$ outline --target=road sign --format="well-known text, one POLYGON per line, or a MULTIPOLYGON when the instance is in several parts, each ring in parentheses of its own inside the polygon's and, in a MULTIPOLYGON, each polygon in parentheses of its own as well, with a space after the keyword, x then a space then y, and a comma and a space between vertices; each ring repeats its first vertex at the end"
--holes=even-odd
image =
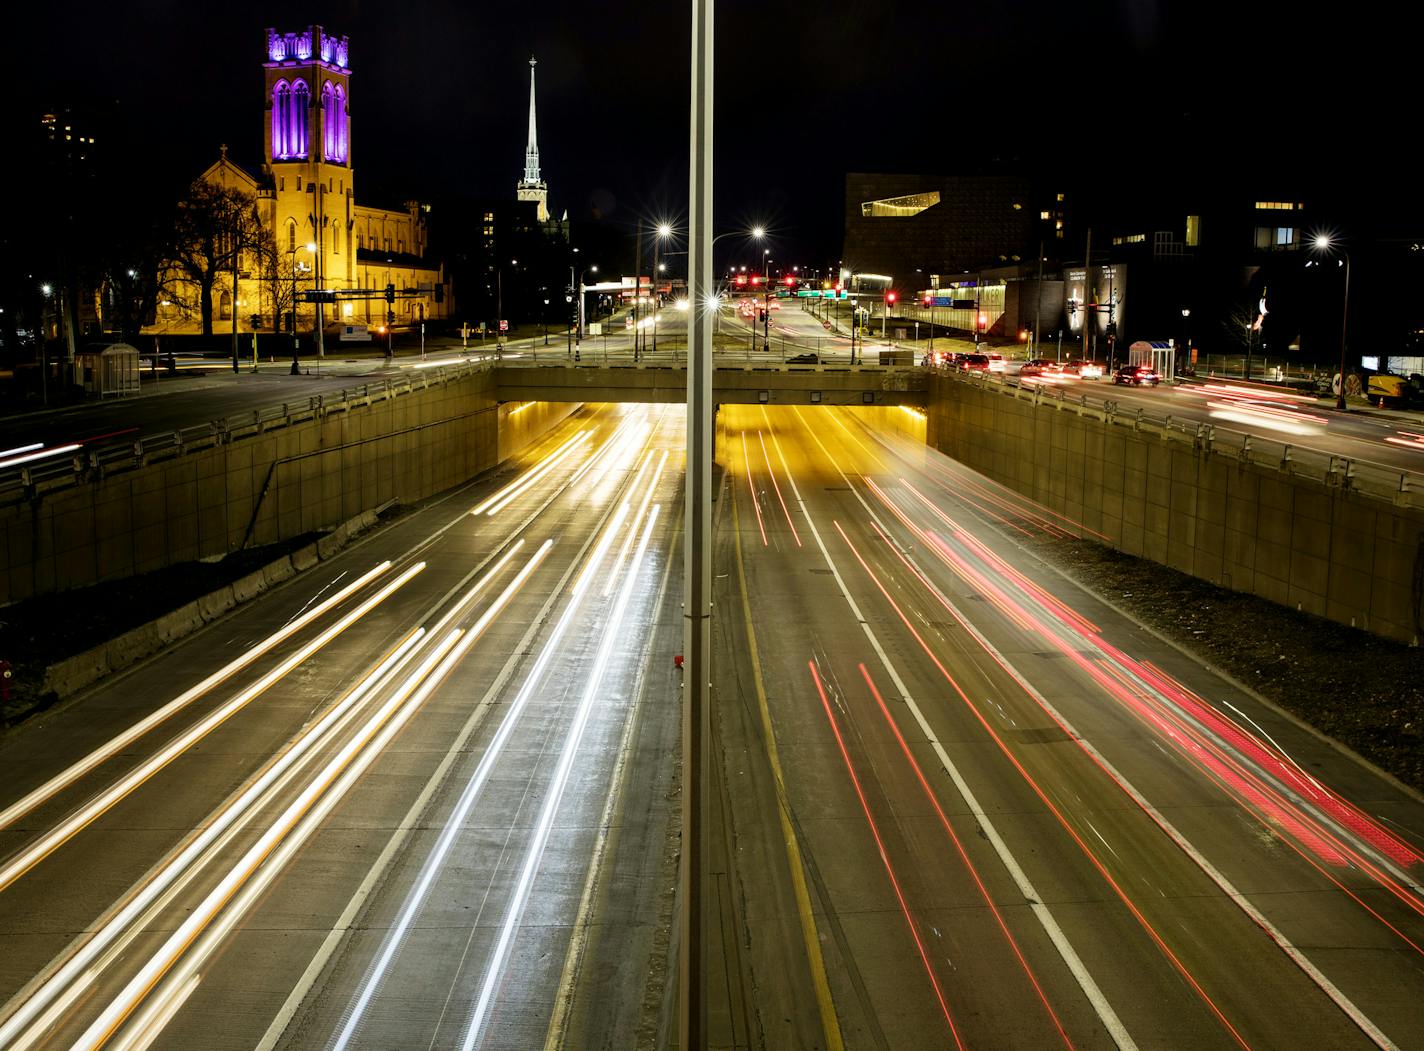
POLYGON ((498 321, 499 331, 503 332, 507 332, 509 328, 509 324, 507 320, 502 319, 498 321))

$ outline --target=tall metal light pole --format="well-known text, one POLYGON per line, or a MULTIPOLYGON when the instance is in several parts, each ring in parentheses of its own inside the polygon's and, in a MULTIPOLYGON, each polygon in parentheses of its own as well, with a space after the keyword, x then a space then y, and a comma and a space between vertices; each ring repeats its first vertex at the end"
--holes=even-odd
POLYGON ((764 271, 763 280, 764 298, 763 321, 764 335, 763 352, 769 352, 769 328, 770 306, 769 263, 770 262, 769 249, 764 249, 764 271))
POLYGON ((667 223, 661 223, 656 229, 654 243, 654 260, 652 282, 653 303, 652 308, 652 352, 656 354, 657 330, 657 318, 659 306, 658 284, 660 268, 659 257, 661 241, 672 234, 672 227, 667 223))
MULTIPOLYGON (((1348 318, 1348 307, 1350 264, 1350 257, 1347 251, 1338 248, 1344 262, 1344 284, 1342 306, 1342 318, 1340 342, 1339 387, 1337 392, 1336 407, 1338 411, 1347 411, 1347 407, 1345 387, 1346 383, 1346 341, 1348 318)), ((1326 253, 1336 246, 1328 236, 1321 235, 1314 240, 1316 248, 1326 253)))
POLYGON ((716 291, 712 270, 713 188, 713 57, 714 0, 692 0, 691 39, 688 285, 689 313, 687 387, 684 609, 684 692, 682 712, 682 769, 683 773, 680 882, 682 909, 679 918, 679 1047, 691 1051, 707 1045, 707 949, 703 936, 708 780, 707 773, 710 732, 711 564, 712 420, 712 322, 716 291))
POLYGON ((598 265, 591 265, 579 271, 577 285, 577 323, 575 339, 575 357, 577 361, 585 324, 584 320, 585 308, 585 293, 584 278, 587 273, 597 273, 598 265))

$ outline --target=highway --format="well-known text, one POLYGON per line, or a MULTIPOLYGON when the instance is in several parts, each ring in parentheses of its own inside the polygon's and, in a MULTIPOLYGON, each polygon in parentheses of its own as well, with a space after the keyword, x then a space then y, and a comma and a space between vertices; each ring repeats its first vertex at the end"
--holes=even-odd
POLYGON ((904 438, 865 426, 852 409, 726 406, 719 415, 719 454, 726 469, 716 548, 714 749, 726 795, 714 881, 729 917, 720 923, 716 1046, 821 1047, 1415 1047, 1424 1045, 1424 807, 1420 800, 1048 568, 1014 538, 1083 531, 904 438))
POLYGON ((5 777, 0 815, 0 1047, 312 1048, 632 1046, 656 1019, 671 911, 677 850, 666 839, 676 824, 677 688, 683 423, 680 409, 618 406, 582 409, 501 476, 447 494, 287 585, 71 703, 30 721, 0 743, 5 777))

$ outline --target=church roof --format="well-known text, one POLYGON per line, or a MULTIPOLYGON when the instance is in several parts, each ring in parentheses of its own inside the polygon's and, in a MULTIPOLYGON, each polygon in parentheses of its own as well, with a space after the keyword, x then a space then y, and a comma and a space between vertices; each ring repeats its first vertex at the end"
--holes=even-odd
POLYGON ((202 173, 201 180, 228 188, 237 189, 250 194, 255 194, 263 183, 260 178, 234 162, 227 155, 227 148, 225 144, 220 147, 220 158, 202 173))

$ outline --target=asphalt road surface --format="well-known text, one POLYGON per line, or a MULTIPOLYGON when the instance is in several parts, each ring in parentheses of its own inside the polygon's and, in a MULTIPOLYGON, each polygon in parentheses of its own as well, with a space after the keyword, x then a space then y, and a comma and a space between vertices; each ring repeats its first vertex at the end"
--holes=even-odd
POLYGON ((675 881, 675 775, 680 611, 676 604, 683 462, 680 410, 626 406, 583 409, 505 475, 449 494, 133 670, 10 734, 0 746, 0 1046, 223 1048, 629 1047, 654 1037, 675 881))
POLYGON ((726 800, 713 881, 729 916, 719 919, 716 1046, 819 1047, 1424 1047, 1424 805, 1421 800, 1047 568, 1014 541, 1025 533, 1080 530, 912 442, 862 426, 854 409, 724 407, 719 417, 719 456, 727 468, 717 544, 715 743, 726 800))

